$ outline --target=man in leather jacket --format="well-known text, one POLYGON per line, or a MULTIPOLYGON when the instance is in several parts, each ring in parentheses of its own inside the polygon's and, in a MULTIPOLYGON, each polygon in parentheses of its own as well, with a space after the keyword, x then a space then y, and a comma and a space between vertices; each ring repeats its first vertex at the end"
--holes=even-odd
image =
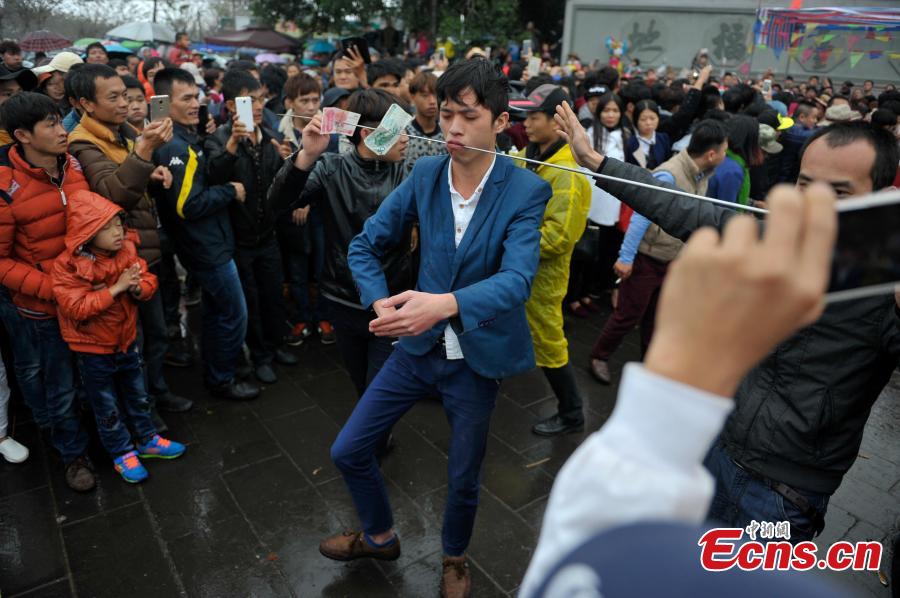
MULTIPOLYGON (((746 376, 735 394, 736 406, 704 463, 716 478, 716 493, 709 516, 731 527, 744 527, 752 521, 790 521, 792 543, 810 539, 822 531, 828 500, 855 461, 870 409, 890 378, 900 359, 900 293, 828 304, 820 319, 783 342, 746 376)), ((838 123, 815 132, 801 151, 798 186, 803 187, 817 180, 830 184, 839 199, 890 187, 897 170, 898 149, 891 135, 866 123, 838 123)), ((674 236, 686 240, 695 229, 708 225, 723 229, 730 217, 739 212, 694 199, 671 195, 664 189, 646 189, 598 178, 597 186, 624 199, 635 209, 674 236)), ((558 114, 579 164, 602 174, 666 187, 641 170, 593 152, 575 115, 558 114)))
MULTIPOLYGON (((319 287, 322 297, 327 301, 337 336, 338 347, 358 394, 362 395, 391 352, 393 339, 376 336, 369 332, 368 323, 376 317, 373 311, 363 307, 347 261, 347 251, 351 241, 362 229, 364 223, 383 201, 406 178, 406 169, 403 162, 408 140, 404 135, 385 157, 378 157, 363 142, 363 129, 357 129, 352 138, 354 150, 345 154, 318 152, 306 143, 308 125, 304 129, 303 149, 285 162, 270 187, 270 198, 280 212, 314 204, 323 216, 325 230, 325 262, 319 287), (297 165, 302 161, 307 165, 305 169, 297 165)), ((406 232, 408 239, 384 256, 385 272, 392 294, 414 288, 416 270, 412 265, 415 243, 413 229, 406 232)), ((358 124, 376 127, 396 98, 382 90, 359 90, 351 96, 348 110, 362 115, 358 124)), ((310 125, 320 122, 315 118, 310 125)))

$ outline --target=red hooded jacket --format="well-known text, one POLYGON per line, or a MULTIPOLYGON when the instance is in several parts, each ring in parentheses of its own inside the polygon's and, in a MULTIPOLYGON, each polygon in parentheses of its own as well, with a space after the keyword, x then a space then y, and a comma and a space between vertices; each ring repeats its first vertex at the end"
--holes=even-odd
POLYGON ((88 184, 76 159, 67 153, 59 157, 61 181, 53 181, 44 169, 32 166, 24 158, 16 144, 0 148, 0 283, 9 289, 14 302, 23 316, 40 319, 49 319, 56 316, 51 277, 53 262, 63 251, 66 231, 66 199, 76 191, 88 189, 88 184))
POLYGON ((114 216, 123 214, 122 208, 92 192, 75 192, 69 201, 65 250, 56 260, 53 267, 53 290, 58 304, 61 335, 73 351, 97 354, 110 354, 127 351, 136 338, 138 309, 135 298, 128 291, 114 297, 108 289, 116 283, 123 271, 137 262, 141 265, 140 300, 147 300, 156 292, 158 284, 155 276, 147 271, 147 263, 137 255, 138 234, 134 231, 128 231, 121 249, 112 255, 91 252, 84 247, 114 216))

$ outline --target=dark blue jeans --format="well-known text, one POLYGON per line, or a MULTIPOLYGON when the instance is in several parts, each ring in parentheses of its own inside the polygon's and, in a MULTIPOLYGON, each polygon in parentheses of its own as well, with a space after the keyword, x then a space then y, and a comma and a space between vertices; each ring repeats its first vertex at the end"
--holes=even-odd
MULTIPOLYGON (((733 461, 722 444, 717 441, 710 450, 704 462, 705 466, 715 478, 716 490, 707 518, 722 523, 727 527, 744 528, 753 520, 770 522, 789 521, 791 528, 791 542, 795 543, 806 540, 812 540, 815 534, 813 521, 797 507, 763 482, 740 467, 733 461)), ((805 497, 820 513, 824 518, 830 495, 793 489, 805 497)))
POLYGON ((320 295, 315 302, 310 299, 309 284, 312 279, 320 282, 324 266, 325 241, 324 236, 324 224, 318 209, 314 207, 310 211, 309 218, 306 225, 310 240, 311 253, 291 251, 287 253, 287 267, 291 294, 297 310, 297 323, 305 323, 313 327, 320 321, 330 319, 325 303, 320 295))
POLYGON ((210 269, 197 269, 190 271, 202 288, 203 311, 202 332, 202 346, 205 380, 208 385, 217 386, 230 382, 234 378, 236 366, 242 349, 247 329, 247 306, 236 266, 234 260, 229 260, 226 264, 210 269))
POLYGON ((130 424, 139 442, 146 443, 157 433, 150 414, 150 402, 144 382, 143 363, 137 344, 133 343, 126 353, 101 354, 78 353, 79 367, 86 393, 91 404, 102 444, 113 459, 134 449, 132 439, 126 424, 130 424))
POLYGON ((35 421, 40 428, 48 430, 51 426, 51 415, 47 406, 43 377, 41 373, 41 357, 39 344, 33 337, 31 328, 24 317, 20 315, 5 287, 0 287, 0 319, 7 331, 11 342, 14 374, 25 403, 29 408, 35 421))
POLYGON ((57 319, 37 320, 22 318, 23 328, 38 348, 40 359, 40 369, 37 374, 43 387, 46 407, 50 416, 52 444, 59 452, 66 465, 84 453, 88 443, 88 438, 80 423, 78 404, 76 397, 75 372, 73 354, 61 336, 57 319))
POLYGON ((478 501, 481 466, 485 451, 491 417, 500 381, 479 376, 462 360, 447 360, 437 347, 425 356, 412 356, 398 346, 365 392, 331 448, 331 456, 347 484, 365 532, 371 535, 385 532, 394 526, 388 495, 375 456, 375 447, 387 431, 418 401, 430 395, 440 395, 451 429, 448 469, 448 496, 443 522, 442 543, 445 555, 458 556, 464 553, 471 538, 478 501))

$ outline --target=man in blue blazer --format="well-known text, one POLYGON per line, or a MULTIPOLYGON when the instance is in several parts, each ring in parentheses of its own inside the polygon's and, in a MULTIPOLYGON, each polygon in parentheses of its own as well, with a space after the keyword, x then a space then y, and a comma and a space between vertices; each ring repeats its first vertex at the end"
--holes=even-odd
POLYGON ((321 543, 320 552, 331 559, 348 560, 364 557, 392 560, 400 557, 399 539, 395 533, 388 496, 373 452, 379 440, 414 403, 431 394, 440 394, 452 430, 448 470, 448 496, 442 535, 443 559, 442 593, 449 596, 468 596, 471 585, 465 553, 470 540, 478 501, 480 471, 492 412, 501 379, 534 368, 533 348, 524 308, 538 264, 541 220, 552 189, 541 178, 514 165, 511 159, 462 148, 468 146, 493 150, 497 135, 507 127, 507 79, 487 61, 478 58, 453 65, 439 80, 437 89, 441 122, 450 156, 419 159, 409 177, 384 201, 349 247, 348 260, 363 303, 378 315, 369 326, 376 335, 400 338, 393 354, 369 386, 332 446, 331 453, 349 488, 364 531, 330 537, 321 543), (421 255, 417 289, 390 297, 380 259, 414 221, 419 223, 421 255))

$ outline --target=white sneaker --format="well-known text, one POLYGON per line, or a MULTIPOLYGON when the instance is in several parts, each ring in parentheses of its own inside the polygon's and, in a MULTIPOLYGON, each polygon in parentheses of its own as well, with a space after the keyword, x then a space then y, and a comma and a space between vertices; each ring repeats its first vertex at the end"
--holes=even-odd
POLYGON ((10 437, 8 437, 0 442, 0 453, 9 463, 22 463, 29 457, 29 450, 24 446, 10 437))

